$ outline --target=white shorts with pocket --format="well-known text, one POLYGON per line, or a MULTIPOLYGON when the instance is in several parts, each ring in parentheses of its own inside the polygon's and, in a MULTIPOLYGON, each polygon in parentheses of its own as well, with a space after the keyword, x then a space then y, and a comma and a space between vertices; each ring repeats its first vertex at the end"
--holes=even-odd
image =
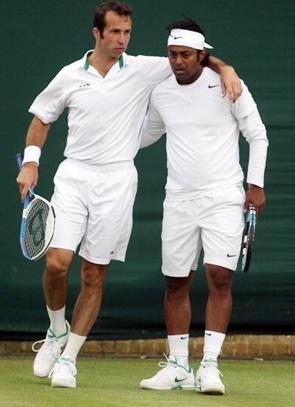
POLYGON ((67 159, 60 164, 54 179, 55 188, 51 201, 56 214, 56 223, 55 232, 50 247, 61 248, 76 251, 77 247, 81 243, 79 255, 90 262, 97 264, 108 264, 112 260, 124 261, 127 248, 132 228, 132 222, 133 206, 137 189, 137 172, 133 162, 129 161, 99 166, 95 166, 71 159, 67 159))
POLYGON ((235 270, 239 259, 244 222, 243 206, 245 201, 245 193, 242 186, 227 186, 207 193, 197 198, 181 200, 165 197, 162 230, 162 271, 164 275, 175 277, 187 277, 191 270, 196 270, 201 250, 204 250, 204 263, 212 264, 235 270))

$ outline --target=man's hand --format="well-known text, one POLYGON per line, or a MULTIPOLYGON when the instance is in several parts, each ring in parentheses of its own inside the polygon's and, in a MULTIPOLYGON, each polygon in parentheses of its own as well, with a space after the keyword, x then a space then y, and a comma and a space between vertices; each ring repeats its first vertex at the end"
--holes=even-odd
POLYGON ((241 96, 242 92, 242 87, 240 78, 239 78, 234 69, 234 68, 228 65, 226 65, 220 68, 220 78, 222 93, 223 97, 227 95, 228 95, 229 100, 233 103, 241 96))
POLYGON ((249 185, 249 188, 246 194, 246 200, 244 206, 245 213, 247 211, 250 204, 254 206, 256 210, 257 216, 260 216, 265 205, 265 198, 264 189, 258 186, 254 185, 249 185))
POLYGON ((37 185, 38 177, 38 168, 37 163, 33 162, 28 162, 22 165, 21 171, 20 171, 16 180, 19 186, 19 189, 22 203, 24 199, 28 192, 29 188, 33 188, 37 185))

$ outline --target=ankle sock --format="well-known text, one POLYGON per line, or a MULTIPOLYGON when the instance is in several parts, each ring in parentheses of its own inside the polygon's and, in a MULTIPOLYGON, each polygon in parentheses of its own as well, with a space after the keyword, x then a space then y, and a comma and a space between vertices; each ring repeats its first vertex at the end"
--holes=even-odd
POLYGON ((189 353, 188 348, 189 339, 189 335, 187 332, 186 334, 176 335, 168 335, 168 340, 170 356, 175 358, 178 365, 185 367, 187 370, 189 367, 188 357, 189 353))

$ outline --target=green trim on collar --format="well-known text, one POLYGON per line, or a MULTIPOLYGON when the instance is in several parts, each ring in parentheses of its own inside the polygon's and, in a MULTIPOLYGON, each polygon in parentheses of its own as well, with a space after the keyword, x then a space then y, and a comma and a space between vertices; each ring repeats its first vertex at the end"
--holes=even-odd
POLYGON ((119 65, 120 69, 124 66, 124 62, 123 55, 121 55, 119 59, 119 65))
MULTIPOLYGON (((86 71, 88 70, 90 65, 88 60, 88 56, 89 56, 92 54, 88 54, 85 59, 85 61, 83 69, 86 71)), ((118 62, 119 64, 119 68, 121 69, 124 65, 124 60, 123 55, 121 55, 118 62)))
POLYGON ((86 56, 84 65, 83 69, 86 71, 88 70, 90 65, 88 60, 88 56, 89 57, 92 55, 93 51, 89 51, 91 52, 88 52, 86 56))
POLYGON ((89 64, 88 59, 86 56, 85 63, 83 68, 86 72, 89 68, 89 64))

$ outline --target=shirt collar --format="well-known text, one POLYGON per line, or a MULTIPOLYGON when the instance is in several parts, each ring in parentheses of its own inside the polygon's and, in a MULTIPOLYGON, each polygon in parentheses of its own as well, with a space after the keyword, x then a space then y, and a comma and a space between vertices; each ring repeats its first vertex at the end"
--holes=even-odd
MULTIPOLYGON (((93 50, 88 50, 84 55, 82 59, 80 60, 84 70, 86 71, 88 70, 90 65, 88 61, 88 57, 93 53, 93 50)), ((120 57, 117 63, 119 67, 119 69, 122 69, 127 63, 127 54, 125 53, 123 53, 120 57)))

